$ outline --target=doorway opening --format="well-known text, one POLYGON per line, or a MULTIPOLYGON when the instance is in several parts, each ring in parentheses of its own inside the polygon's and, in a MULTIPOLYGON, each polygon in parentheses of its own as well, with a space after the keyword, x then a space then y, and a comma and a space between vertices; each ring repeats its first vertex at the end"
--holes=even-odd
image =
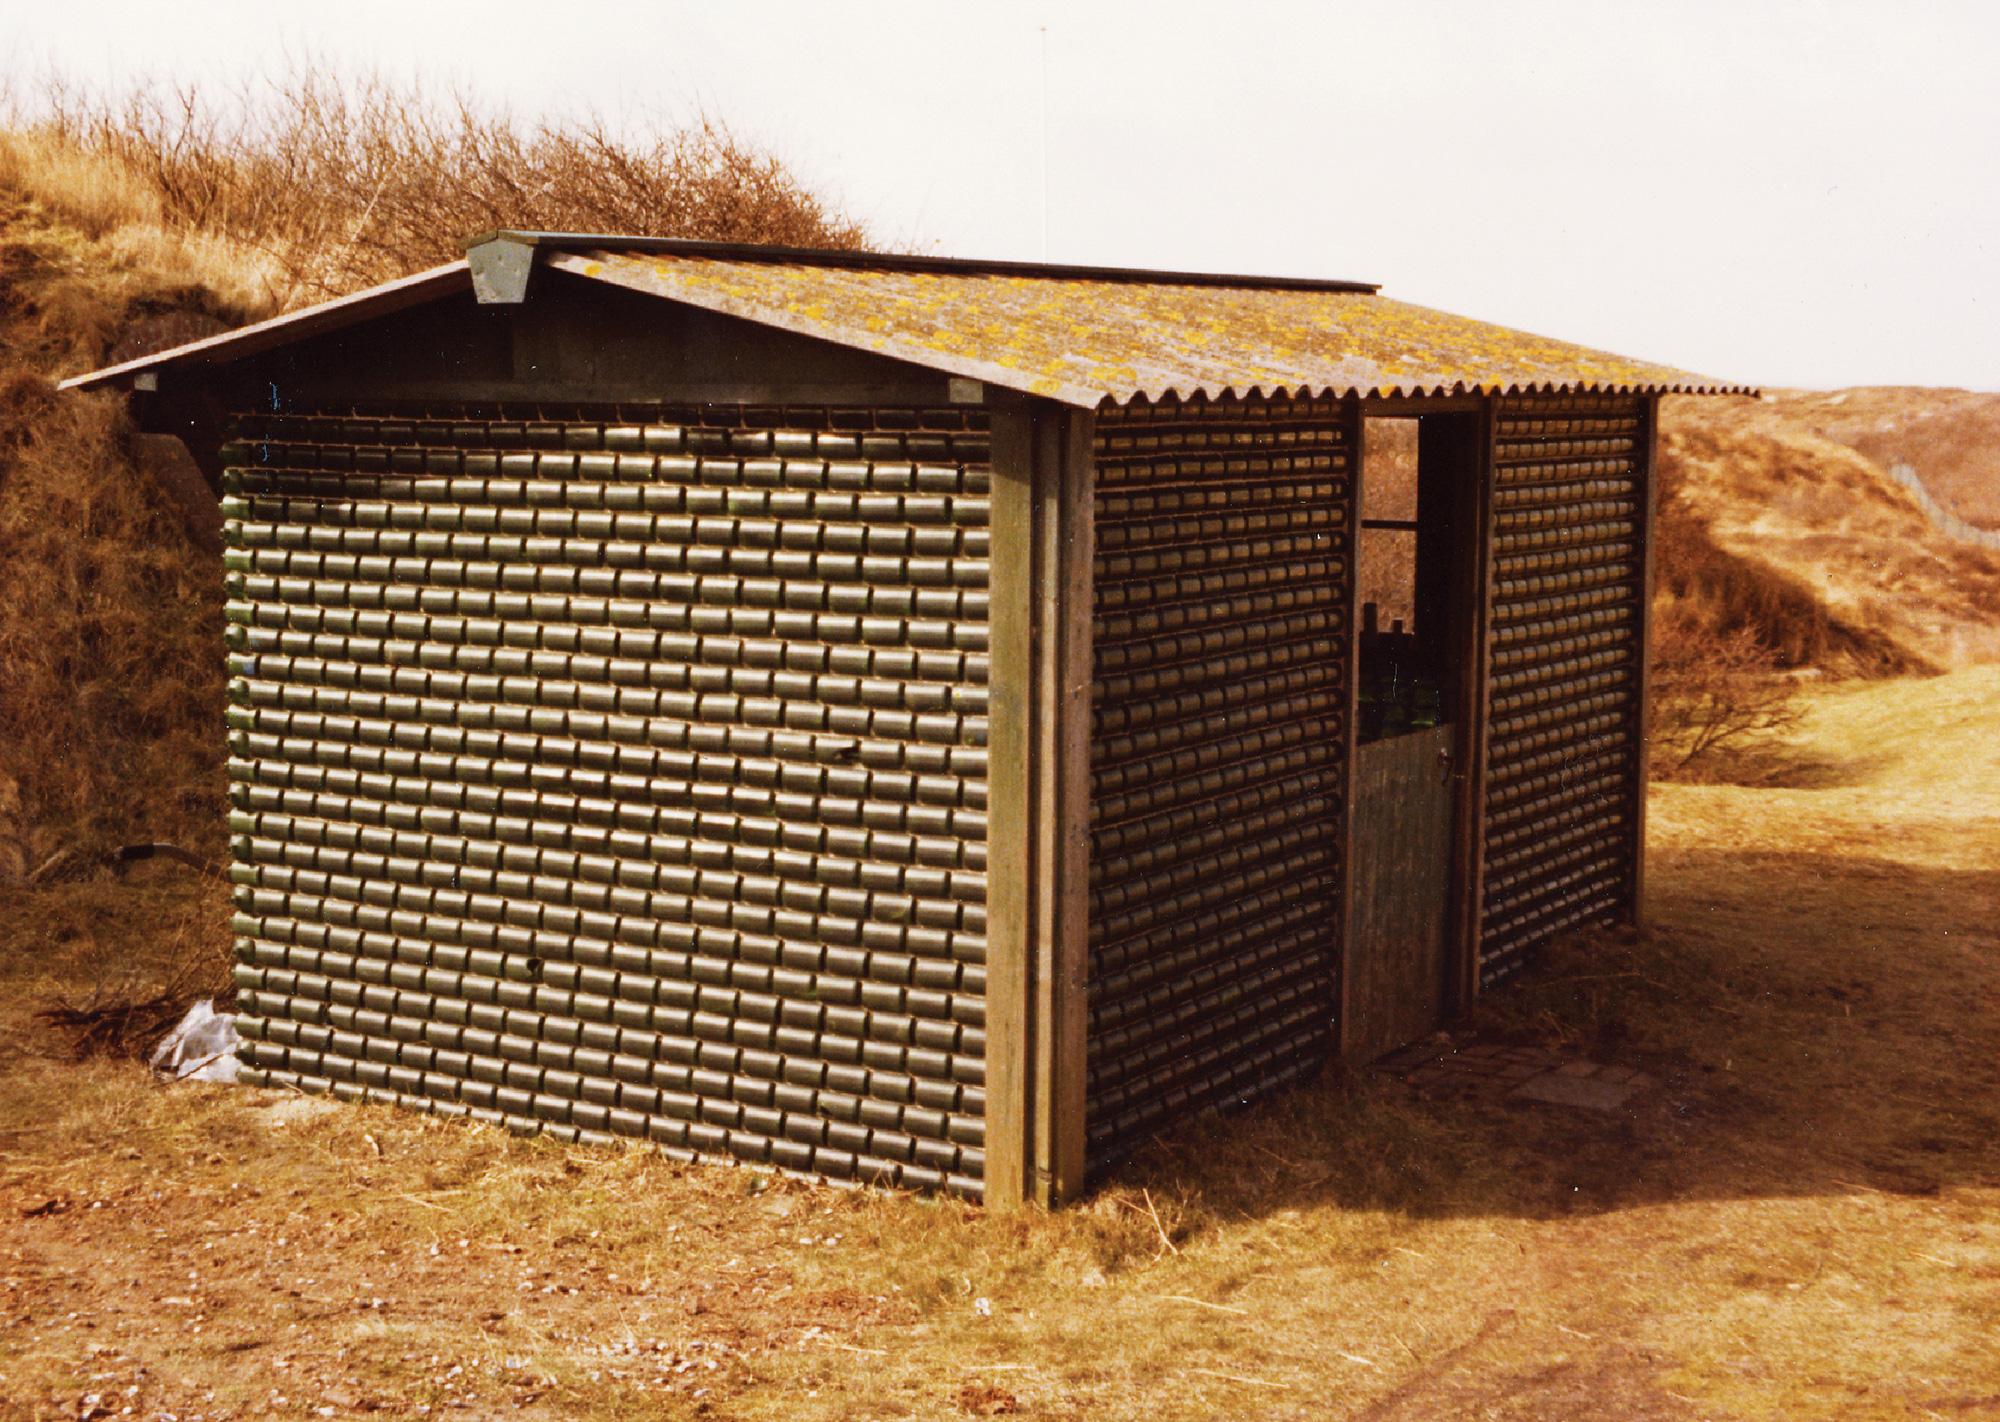
POLYGON ((1460 721, 1472 593, 1468 552, 1475 511, 1467 459, 1478 433, 1476 416, 1448 414, 1417 417, 1370 418, 1366 421, 1358 548, 1358 599, 1361 605, 1357 675, 1359 738, 1364 744, 1460 721))
POLYGON ((1471 721, 1467 693, 1475 599, 1472 553, 1476 545, 1479 418, 1455 412, 1415 417, 1367 419, 1360 476, 1357 596, 1361 606, 1356 649, 1355 749, 1351 802, 1353 851, 1341 1038, 1345 1054, 1369 1060, 1434 1030, 1456 1004, 1459 863, 1456 849, 1468 810, 1465 778, 1459 771, 1470 751, 1461 730, 1471 721))

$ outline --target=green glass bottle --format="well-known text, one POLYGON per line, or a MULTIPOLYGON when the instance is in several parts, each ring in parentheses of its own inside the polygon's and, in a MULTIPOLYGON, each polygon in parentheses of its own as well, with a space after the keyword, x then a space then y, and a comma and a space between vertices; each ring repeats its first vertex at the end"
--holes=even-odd
POLYGON ((1410 715, 1410 724, 1413 729, 1427 729, 1441 724, 1441 699, 1439 689, 1434 679, 1420 676, 1414 679, 1412 686, 1412 707, 1410 715))

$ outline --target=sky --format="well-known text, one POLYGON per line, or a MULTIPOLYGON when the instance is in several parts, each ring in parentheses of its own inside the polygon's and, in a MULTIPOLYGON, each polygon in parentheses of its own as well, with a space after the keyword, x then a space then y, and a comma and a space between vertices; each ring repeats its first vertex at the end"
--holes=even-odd
POLYGON ((349 0, 311 7, 233 0, 178 6, 132 0, 0 5, 0 70, 19 96, 47 73, 116 90, 143 78, 222 90, 298 62, 467 90, 526 121, 596 112, 634 134, 705 112, 772 154, 887 246, 954 256, 1378 281, 1389 296, 1742 383, 1773 386, 1936 385, 2000 392, 2000 5, 1959 0, 1685 3, 1555 0, 1256 3, 831 0, 602 0, 569 8, 504 0, 349 0))

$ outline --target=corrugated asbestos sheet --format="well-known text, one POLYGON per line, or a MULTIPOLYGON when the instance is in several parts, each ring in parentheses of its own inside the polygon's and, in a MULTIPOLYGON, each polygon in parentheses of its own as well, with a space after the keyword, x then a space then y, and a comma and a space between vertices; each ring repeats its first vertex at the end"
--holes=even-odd
POLYGON ((228 463, 231 766, 240 999, 251 1079, 386 1099, 577 1139, 616 1135, 838 1177, 980 1192, 984 1122, 988 440, 982 411, 713 410, 244 417, 228 463))
POLYGON ((1542 397, 1506 401, 1499 406, 1493 507, 1487 753, 1480 944, 1480 977, 1487 985, 1520 969, 1531 949, 1566 928, 1631 912, 1636 797, 1643 793, 1643 769, 1638 762, 1646 499, 1640 476, 1645 428, 1638 400, 1613 397, 1542 397))
POLYGON ((1175 1120, 1294 1081, 1326 1060, 1334 1011, 1334 962, 1341 902, 1340 804, 1347 755, 1346 590, 1353 552, 1353 406, 1342 401, 1156 405, 1101 412, 1097 432, 1096 534, 1086 1137, 1093 1169, 1175 1120))
POLYGON ((1721 392, 1726 386, 1709 378, 1358 292, 1232 287, 837 267, 653 253, 552 252, 548 266, 1077 406, 1231 394, 1414 394, 1545 389, 1721 392))

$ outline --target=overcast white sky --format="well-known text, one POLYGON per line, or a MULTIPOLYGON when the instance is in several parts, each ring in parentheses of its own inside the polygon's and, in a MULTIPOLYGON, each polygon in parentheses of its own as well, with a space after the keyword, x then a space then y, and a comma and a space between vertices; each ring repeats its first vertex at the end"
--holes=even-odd
POLYGON ((1395 297, 1739 381, 1773 385, 1931 384, 2000 391, 2000 5, 1988 0, 1694 4, 1554 0, 1261 3, 831 0, 604 0, 572 7, 510 0, 353 0, 304 8, 256 0, 80 0, 30 4, 0 5, 0 65, 17 82, 53 67, 80 81, 120 83, 133 74, 227 84, 307 51, 333 66, 459 83, 529 118, 593 108, 631 124, 708 109, 893 244, 948 255, 1376 280, 1395 297))

